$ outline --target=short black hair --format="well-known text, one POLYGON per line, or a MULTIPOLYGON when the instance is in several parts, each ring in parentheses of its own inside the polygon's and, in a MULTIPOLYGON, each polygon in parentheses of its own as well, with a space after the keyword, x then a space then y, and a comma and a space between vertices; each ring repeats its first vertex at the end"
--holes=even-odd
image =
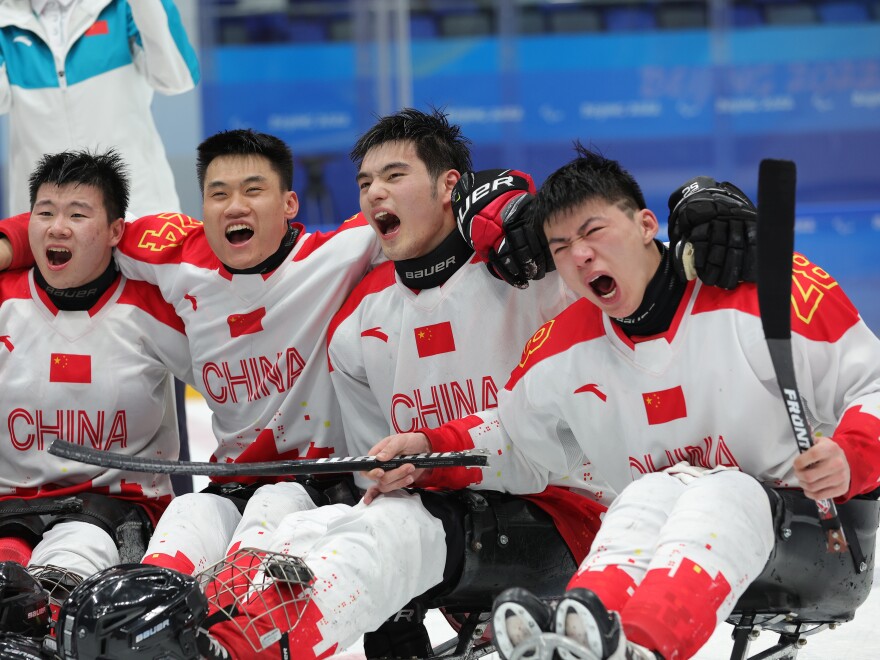
POLYGON ((615 205, 628 212, 635 212, 646 208, 645 198, 639 185, 631 174, 620 166, 619 162, 604 157, 597 151, 592 151, 576 141, 574 145, 577 157, 548 176, 538 192, 532 210, 534 220, 543 224, 557 214, 566 212, 586 202, 597 198, 615 205))
POLYGON ((418 158, 423 161, 429 174, 435 178, 451 168, 461 172, 473 170, 469 147, 470 141, 462 135, 460 125, 450 124, 446 114, 439 110, 433 108, 429 114, 412 108, 406 108, 396 113, 380 118, 375 125, 360 137, 350 153, 350 158, 359 168, 368 151, 388 142, 413 142, 418 158))
POLYGON ((86 150, 69 151, 44 155, 38 162, 29 179, 30 206, 33 210, 40 187, 45 184, 53 184, 58 186, 77 185, 89 185, 101 191, 109 222, 125 216, 128 207, 130 191, 130 181, 127 167, 118 152, 112 148, 103 153, 97 153, 86 150))
POLYGON ((236 129, 218 133, 205 139, 197 148, 197 173, 200 190, 204 191, 205 176, 207 168, 214 159, 223 156, 263 156, 268 160, 272 168, 278 175, 284 192, 292 190, 294 168, 292 152, 286 143, 276 136, 247 129, 236 129))

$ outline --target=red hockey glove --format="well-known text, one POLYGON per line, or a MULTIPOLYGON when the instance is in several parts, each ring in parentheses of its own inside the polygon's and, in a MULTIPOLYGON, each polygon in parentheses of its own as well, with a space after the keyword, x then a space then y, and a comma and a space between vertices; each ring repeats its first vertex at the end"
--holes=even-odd
POLYGON ((553 264, 542 227, 535 227, 529 209, 536 189, 530 175, 514 170, 494 170, 463 173, 452 192, 452 206, 460 232, 481 258, 489 262, 489 270, 497 277, 519 288, 527 288, 529 280, 542 279, 546 272, 553 270, 553 264))
POLYGON ((755 282, 757 273, 757 216, 755 207, 745 194, 731 183, 714 181, 711 177, 699 176, 687 182, 671 195, 668 202, 670 211, 668 229, 674 264, 679 275, 684 279, 692 279, 697 275, 704 283, 727 289, 734 289, 740 281, 755 282), (690 252, 692 247, 692 266, 690 252))

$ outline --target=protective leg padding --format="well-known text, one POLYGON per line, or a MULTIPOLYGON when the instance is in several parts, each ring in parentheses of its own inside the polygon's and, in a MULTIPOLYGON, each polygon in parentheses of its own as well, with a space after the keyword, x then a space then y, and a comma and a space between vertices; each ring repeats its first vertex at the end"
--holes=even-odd
POLYGON ((222 560, 234 531, 241 519, 241 515, 235 505, 228 498, 206 493, 190 493, 173 499, 157 524, 144 556, 143 562, 158 566, 162 566, 190 574, 201 571, 222 560), (188 566, 192 566, 189 571, 182 570, 188 566))
POLYGON ((626 638, 647 648, 658 651, 667 660, 690 658, 711 636, 717 624, 716 613, 731 593, 731 587, 721 573, 713 576, 696 564, 685 558, 673 573, 664 569, 650 570, 620 614, 626 638))
POLYGON ((611 505, 595 538, 590 553, 568 584, 568 588, 582 587, 594 591, 609 610, 619 612, 628 601, 647 572, 660 532, 684 487, 680 481, 662 473, 651 473, 627 486, 611 505))
MULTIPOLYGON (((597 569, 615 565, 634 577, 637 585, 633 594, 619 612, 628 638, 641 645, 659 651, 667 660, 689 657, 705 643, 719 622, 725 620, 747 585, 759 575, 769 556, 774 542, 772 518, 767 494, 756 480, 741 472, 731 470, 698 478, 686 485, 674 477, 663 473, 647 475, 626 488, 610 508, 585 565, 587 569, 576 576, 577 585, 592 588, 589 579, 597 569)), ((621 593, 608 597, 610 602, 618 602, 626 596, 621 593)), ((617 588, 626 589, 625 581, 620 579, 617 588)))
POLYGON ((617 566, 607 566, 600 570, 579 571, 569 583, 567 590, 577 588, 585 588, 594 592, 609 611, 615 611, 620 612, 635 592, 636 583, 630 573, 617 566))
POLYGON ((261 486, 248 501, 243 514, 231 537, 227 553, 234 547, 266 547, 266 541, 277 528, 281 520, 287 515, 317 508, 312 497, 301 484, 294 482, 280 482, 261 486))
MULTIPOLYGON (((264 616, 256 620, 250 619, 248 612, 214 625, 210 629, 210 633, 235 659, 274 660, 281 658, 294 658, 298 660, 323 660, 337 653, 338 648, 335 644, 324 650, 316 650, 322 643, 317 631, 322 615, 314 602, 309 602, 300 614, 300 625, 282 639, 277 637, 277 631, 287 625, 286 617, 273 610, 276 614, 269 617, 264 616), (255 644, 260 644, 262 639, 268 644, 258 650, 254 648, 255 644), (282 647, 286 649, 287 655, 283 655, 282 647)), ((273 607, 273 598, 267 596, 261 606, 273 607)))
POLYGON ((349 646, 367 631, 374 630, 413 598, 441 582, 446 561, 446 544, 443 526, 424 506, 418 494, 398 492, 380 497, 368 505, 359 504, 330 522, 324 535, 305 549, 294 542, 291 550, 300 555, 316 575, 314 600, 325 617, 320 630, 326 644, 337 644, 341 647, 349 646))
POLYGON ((60 523, 76 521, 91 524, 113 538, 118 551, 119 561, 126 562, 138 561, 144 552, 151 528, 147 514, 139 504, 114 497, 92 492, 82 492, 75 495, 60 497, 42 497, 31 500, 17 499, 3 500, 0 504, 0 536, 21 538, 35 547, 45 536, 47 530, 60 523))
POLYGON ((156 552, 151 553, 144 557, 141 563, 154 566, 168 568, 179 572, 186 575, 193 575, 195 572, 195 567, 192 561, 185 555, 179 550, 174 556, 156 552))
POLYGON ((54 565, 62 567, 84 578, 120 562, 119 552, 115 540, 101 528, 89 522, 75 521, 67 521, 56 524, 45 532, 42 540, 35 546, 29 564, 36 566, 54 565))

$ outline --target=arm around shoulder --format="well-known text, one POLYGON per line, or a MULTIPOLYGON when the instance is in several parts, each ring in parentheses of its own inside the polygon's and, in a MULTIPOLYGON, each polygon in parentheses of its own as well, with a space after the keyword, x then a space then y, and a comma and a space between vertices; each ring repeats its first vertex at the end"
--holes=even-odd
POLYGON ((29 213, 23 213, 0 221, 0 270, 29 267, 35 265, 30 247, 28 236, 29 213))

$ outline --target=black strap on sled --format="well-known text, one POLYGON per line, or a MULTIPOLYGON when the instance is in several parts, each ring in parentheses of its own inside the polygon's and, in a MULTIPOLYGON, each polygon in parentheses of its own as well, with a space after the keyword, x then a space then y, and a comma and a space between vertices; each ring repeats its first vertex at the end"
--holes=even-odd
POLYGON ((47 531, 59 523, 69 521, 82 521, 98 526, 114 540, 123 562, 140 562, 153 527, 143 507, 136 503, 91 492, 83 492, 74 496, 60 497, 46 497, 31 499, 13 498, 0 501, 0 536, 16 536, 35 546, 47 531))

